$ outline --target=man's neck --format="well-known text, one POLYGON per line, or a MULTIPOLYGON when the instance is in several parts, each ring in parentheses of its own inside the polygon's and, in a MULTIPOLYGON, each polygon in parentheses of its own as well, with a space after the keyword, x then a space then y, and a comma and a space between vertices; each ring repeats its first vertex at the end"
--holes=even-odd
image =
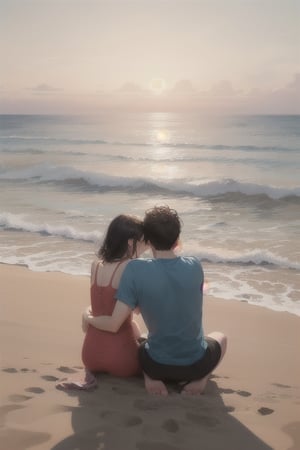
POLYGON ((176 258, 177 256, 174 251, 175 250, 157 250, 153 248, 152 249, 153 255, 155 259, 169 259, 176 258))

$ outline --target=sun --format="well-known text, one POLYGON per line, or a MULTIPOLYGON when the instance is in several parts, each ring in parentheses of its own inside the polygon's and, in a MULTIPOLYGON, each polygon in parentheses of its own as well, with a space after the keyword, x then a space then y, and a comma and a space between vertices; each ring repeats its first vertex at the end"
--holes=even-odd
POLYGON ((150 82, 150 88, 152 92, 156 95, 160 95, 161 94, 165 91, 166 87, 166 83, 164 79, 162 78, 153 78, 150 82))
POLYGON ((170 140, 170 134, 168 130, 157 130, 156 132, 156 136, 157 142, 162 143, 168 143, 170 140))

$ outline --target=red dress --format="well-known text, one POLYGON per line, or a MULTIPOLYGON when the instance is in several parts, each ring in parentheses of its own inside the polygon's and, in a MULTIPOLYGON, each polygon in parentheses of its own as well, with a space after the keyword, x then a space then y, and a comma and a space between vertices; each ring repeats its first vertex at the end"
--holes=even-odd
MULTIPOLYGON (((138 343, 135 337, 132 322, 132 313, 121 326, 117 333, 113 333, 105 331, 99 330, 91 325, 89 325, 84 341, 82 351, 82 361, 86 368, 93 372, 105 372, 115 376, 124 377, 134 376, 141 373, 141 369, 138 360, 138 343)), ((112 281, 115 273, 120 263, 116 267, 111 277, 109 284, 105 286, 97 286, 97 275, 99 266, 98 262, 94 280, 91 289, 91 306, 93 315, 107 315, 111 316, 116 302, 115 296, 117 289, 112 287, 112 281)))

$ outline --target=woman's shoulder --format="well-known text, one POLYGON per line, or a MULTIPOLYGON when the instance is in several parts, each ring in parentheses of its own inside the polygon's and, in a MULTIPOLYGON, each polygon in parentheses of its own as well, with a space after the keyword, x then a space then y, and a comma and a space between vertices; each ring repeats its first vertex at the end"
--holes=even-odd
POLYGON ((97 266, 103 265, 103 260, 97 257, 92 261, 91 267, 91 271, 94 272, 96 270, 97 266))

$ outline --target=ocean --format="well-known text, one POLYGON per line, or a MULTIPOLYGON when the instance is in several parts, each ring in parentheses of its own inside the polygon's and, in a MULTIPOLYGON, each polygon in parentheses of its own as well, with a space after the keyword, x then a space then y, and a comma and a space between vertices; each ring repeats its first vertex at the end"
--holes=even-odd
POLYGON ((143 216, 145 210, 155 205, 168 205, 179 212, 183 223, 180 254, 197 255, 202 260, 206 281, 206 294, 224 300, 242 301, 279 311, 300 315, 300 116, 237 116, 213 117, 192 113, 183 114, 106 112, 95 116, 68 116, 0 115, 0 263, 23 265, 36 272, 55 271, 89 276, 90 266, 110 220, 121 212, 143 216))

